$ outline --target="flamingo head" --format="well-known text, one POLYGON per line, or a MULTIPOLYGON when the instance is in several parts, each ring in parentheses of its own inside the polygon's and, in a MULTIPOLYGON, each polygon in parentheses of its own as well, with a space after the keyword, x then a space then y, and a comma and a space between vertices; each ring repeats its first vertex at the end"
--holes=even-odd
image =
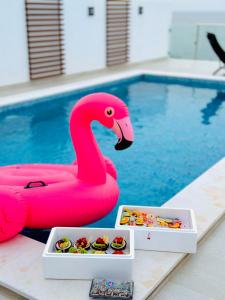
POLYGON ((86 109, 82 109, 83 115, 85 110, 85 118, 90 122, 94 120, 98 121, 104 126, 113 130, 118 137, 118 141, 115 146, 115 150, 122 150, 127 148, 133 143, 134 137, 132 125, 129 116, 128 108, 122 100, 117 97, 107 93, 95 93, 84 97, 78 102, 78 106, 82 106, 86 109))

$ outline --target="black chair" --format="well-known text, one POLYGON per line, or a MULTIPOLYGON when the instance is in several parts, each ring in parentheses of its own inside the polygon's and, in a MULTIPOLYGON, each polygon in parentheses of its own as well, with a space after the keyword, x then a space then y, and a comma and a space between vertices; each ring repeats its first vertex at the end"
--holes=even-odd
POLYGON ((220 63, 224 64, 222 65, 220 65, 218 69, 216 69, 213 73, 213 75, 217 74, 220 70, 225 69, 225 52, 222 48, 218 42, 218 41, 215 34, 211 33, 207 33, 207 37, 211 46, 213 49, 216 55, 218 56, 220 63))

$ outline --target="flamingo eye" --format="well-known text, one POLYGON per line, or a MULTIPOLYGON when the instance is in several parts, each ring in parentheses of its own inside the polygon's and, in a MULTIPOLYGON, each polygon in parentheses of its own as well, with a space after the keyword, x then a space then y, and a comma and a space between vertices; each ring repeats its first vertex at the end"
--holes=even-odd
POLYGON ((108 117, 112 117, 114 114, 114 108, 110 107, 107 107, 105 110, 105 115, 108 117))

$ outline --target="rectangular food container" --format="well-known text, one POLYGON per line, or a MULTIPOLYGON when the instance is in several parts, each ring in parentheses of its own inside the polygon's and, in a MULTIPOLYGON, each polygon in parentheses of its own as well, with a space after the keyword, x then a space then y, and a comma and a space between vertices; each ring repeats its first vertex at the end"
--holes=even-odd
POLYGON ((116 221, 115 228, 120 229, 134 229, 134 234, 135 244, 134 242, 135 249, 147 250, 166 251, 172 252, 195 253, 197 245, 197 229, 193 210, 189 209, 177 208, 155 207, 145 206, 126 206, 124 205, 119 207, 116 221), (182 221, 182 228, 177 229, 165 227, 154 227, 122 225, 120 223, 123 212, 125 208, 132 210, 137 210, 145 213, 150 214, 164 218, 177 218, 182 221))
POLYGON ((124 230, 111 228, 84 228, 62 227, 56 227, 51 230, 49 238, 46 245, 42 256, 44 275, 45 278, 63 279, 82 279, 105 278, 124 280, 128 280, 132 279, 132 267, 134 259, 134 232, 128 229, 124 230), (85 237, 93 241, 102 236, 107 236, 110 242, 116 237, 121 236, 125 238, 127 244, 123 254, 93 254, 55 253, 55 243, 63 237, 67 237, 73 241, 74 241, 82 237, 85 237))

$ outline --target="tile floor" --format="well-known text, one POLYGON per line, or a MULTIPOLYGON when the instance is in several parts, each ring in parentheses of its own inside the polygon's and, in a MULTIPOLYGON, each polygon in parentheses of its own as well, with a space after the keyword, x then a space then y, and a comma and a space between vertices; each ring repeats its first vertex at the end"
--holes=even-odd
POLYGON ((190 257, 175 270, 170 276, 166 284, 160 289, 156 295, 148 298, 148 300, 215 300, 225 300, 225 258, 224 254, 225 244, 225 216, 219 225, 212 229, 201 242, 196 255, 188 256, 190 257))

